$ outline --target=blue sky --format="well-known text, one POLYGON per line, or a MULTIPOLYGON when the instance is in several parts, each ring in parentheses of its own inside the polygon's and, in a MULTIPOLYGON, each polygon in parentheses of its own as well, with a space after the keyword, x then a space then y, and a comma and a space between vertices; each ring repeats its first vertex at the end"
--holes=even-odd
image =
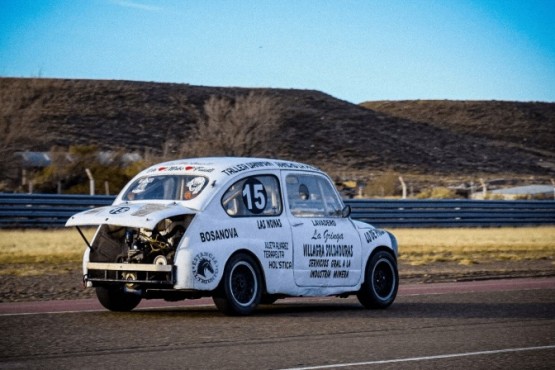
POLYGON ((274 0, 233 1, 229 0, 0 0, 0 77, 40 77, 132 80, 183 83, 195 85, 316 89, 347 101, 419 99, 555 101, 555 0, 381 0, 274 0))

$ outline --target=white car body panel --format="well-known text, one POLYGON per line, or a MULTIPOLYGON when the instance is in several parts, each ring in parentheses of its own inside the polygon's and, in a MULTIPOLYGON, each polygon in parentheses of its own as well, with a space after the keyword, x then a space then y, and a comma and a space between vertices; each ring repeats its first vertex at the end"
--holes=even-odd
MULTIPOLYGON (((147 236, 165 220, 171 220, 185 229, 178 243, 168 255, 175 272, 170 289, 209 294, 217 289, 223 277, 227 262, 234 253, 241 251, 251 254, 258 261, 264 279, 265 293, 292 296, 336 295, 358 291, 364 282, 366 265, 375 248, 386 248, 397 258, 396 240, 385 231, 347 217, 335 216, 297 217, 291 210, 293 206, 288 198, 290 190, 285 185, 289 176, 306 175, 330 183, 338 200, 339 196, 328 176, 314 167, 300 163, 268 159, 246 158, 205 158, 174 161, 155 165, 141 172, 125 186, 112 205, 81 212, 71 217, 66 223, 66 227, 100 225, 83 258, 83 273, 88 285, 99 284, 91 278, 88 262, 117 263, 110 260, 119 253, 116 249, 117 240, 123 245, 123 236, 114 237, 118 227, 138 230, 131 236, 146 232, 144 240, 153 241, 147 236), (248 177, 276 179, 279 187, 277 196, 282 198, 275 215, 255 214, 248 216, 237 216, 224 209, 224 196, 231 186, 248 177), (167 176, 187 176, 186 197, 193 193, 195 198, 188 200, 125 200, 140 179, 167 176), (112 253, 100 253, 103 248, 114 248, 112 253), (110 242, 102 241, 113 237, 110 242)), ((252 194, 245 190, 248 180, 243 185, 242 207, 256 209, 258 203, 265 205, 272 201, 270 189, 257 180, 252 185, 252 194)), ((134 264, 120 261, 118 266, 131 270, 134 264)))
POLYGON ((163 219, 178 215, 189 214, 194 214, 194 211, 174 202, 169 204, 159 203, 131 203, 127 202, 116 206, 109 206, 96 208, 78 213, 72 216, 66 223, 66 227, 75 226, 81 226, 102 225, 106 224, 130 227, 152 229, 163 219))

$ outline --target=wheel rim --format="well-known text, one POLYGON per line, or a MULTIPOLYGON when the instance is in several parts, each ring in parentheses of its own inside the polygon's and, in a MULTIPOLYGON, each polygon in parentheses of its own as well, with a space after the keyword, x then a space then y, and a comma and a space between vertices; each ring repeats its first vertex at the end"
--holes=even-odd
POLYGON ((390 299, 394 292, 395 282, 396 284, 396 278, 393 265, 388 259, 382 258, 375 264, 372 275, 372 282, 374 291, 378 298, 384 301, 390 299))
POLYGON ((258 284, 253 267, 249 264, 245 262, 238 262, 233 268, 231 272, 230 286, 230 290, 236 302, 242 306, 249 306, 254 302, 258 288, 258 284))

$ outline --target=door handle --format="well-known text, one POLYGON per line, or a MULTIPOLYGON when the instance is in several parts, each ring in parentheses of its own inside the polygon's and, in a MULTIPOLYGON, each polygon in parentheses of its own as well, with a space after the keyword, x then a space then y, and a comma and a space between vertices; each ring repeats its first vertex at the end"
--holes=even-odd
POLYGON ((303 222, 298 222, 300 223, 295 223, 291 225, 294 227, 300 226, 304 224, 303 222))

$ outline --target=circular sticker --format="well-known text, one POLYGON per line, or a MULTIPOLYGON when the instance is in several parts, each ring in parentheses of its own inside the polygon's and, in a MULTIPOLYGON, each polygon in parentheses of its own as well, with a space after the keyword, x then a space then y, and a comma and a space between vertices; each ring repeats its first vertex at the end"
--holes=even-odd
POLYGON ((218 273, 218 268, 217 261, 215 257, 212 253, 208 252, 201 252, 194 257, 192 264, 192 269, 193 275, 197 281, 207 284, 212 282, 216 277, 218 273))
POLYGON ((243 188, 242 195, 245 206, 248 210, 254 214, 259 214, 263 212, 266 207, 267 201, 267 193, 265 189, 263 184, 258 180, 254 178, 251 178, 244 182, 243 188))
POLYGON ((130 207, 120 207, 113 209, 108 212, 113 215, 118 214, 124 213, 129 211, 130 209, 130 207))

